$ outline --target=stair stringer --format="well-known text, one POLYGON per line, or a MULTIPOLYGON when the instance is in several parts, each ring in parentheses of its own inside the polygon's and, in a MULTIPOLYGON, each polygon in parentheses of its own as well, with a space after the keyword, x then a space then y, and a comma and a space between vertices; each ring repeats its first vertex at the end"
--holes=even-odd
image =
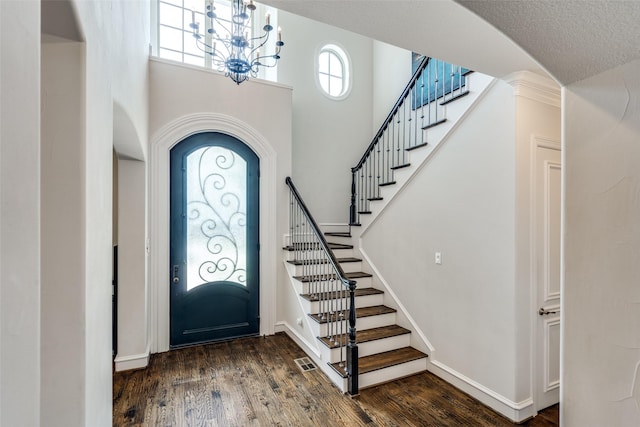
POLYGON ((445 116, 447 120, 437 126, 424 130, 427 145, 408 152, 408 162, 411 166, 393 171, 395 184, 380 188, 382 199, 369 202, 369 208, 371 214, 359 216, 360 228, 359 226, 360 236, 364 235, 369 227, 373 224, 390 203, 405 187, 421 169, 465 119, 475 108, 489 91, 491 87, 495 85, 498 79, 476 72, 468 76, 470 94, 445 105, 446 111, 445 116))
POLYGON ((365 250, 361 246, 361 241, 359 237, 354 245, 354 252, 359 253, 367 270, 373 274, 372 281, 373 287, 384 291, 384 305, 396 309, 396 323, 401 326, 411 331, 410 338, 410 345, 415 348, 429 355, 427 362, 428 364, 435 349, 426 336, 408 312, 395 293, 392 288, 372 262, 365 250))
MULTIPOLYGON (((363 271, 367 271, 373 274, 372 278, 372 287, 384 291, 383 299, 383 304, 397 310, 396 315, 396 324, 410 330, 410 346, 411 346, 431 356, 434 350, 433 346, 420 328, 410 315, 391 287, 373 263, 367 253, 362 248, 360 235, 359 231, 361 227, 351 227, 351 236, 348 241, 353 245, 354 256, 362 258, 363 271)), ((340 231, 349 230, 349 224, 321 224, 321 228, 324 232, 331 231, 340 231)))

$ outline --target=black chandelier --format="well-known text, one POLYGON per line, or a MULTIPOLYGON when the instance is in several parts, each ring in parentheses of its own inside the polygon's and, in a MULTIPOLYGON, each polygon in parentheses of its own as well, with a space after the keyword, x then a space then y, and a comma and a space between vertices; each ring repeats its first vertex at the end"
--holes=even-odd
POLYGON ((280 52, 283 44, 281 31, 278 27, 278 38, 275 44, 275 53, 268 55, 261 55, 260 50, 266 44, 273 29, 270 23, 270 14, 266 15, 263 35, 255 37, 249 37, 252 33, 250 26, 256 6, 253 1, 231 0, 231 21, 223 20, 217 15, 213 0, 207 0, 205 16, 205 34, 200 34, 200 24, 195 19, 195 12, 192 10, 192 21, 190 25, 198 47, 206 54, 210 56, 213 66, 239 84, 245 81, 250 77, 256 77, 260 67, 275 67, 280 57, 280 52))

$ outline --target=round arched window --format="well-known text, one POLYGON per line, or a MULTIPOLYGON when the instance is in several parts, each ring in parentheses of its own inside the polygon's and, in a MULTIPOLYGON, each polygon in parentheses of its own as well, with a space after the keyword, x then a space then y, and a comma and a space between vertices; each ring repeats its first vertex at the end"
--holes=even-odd
POLYGON ((331 44, 327 44, 321 48, 317 57, 317 82, 324 94, 334 99, 341 99, 347 96, 350 90, 350 79, 349 60, 344 50, 338 46, 331 44))

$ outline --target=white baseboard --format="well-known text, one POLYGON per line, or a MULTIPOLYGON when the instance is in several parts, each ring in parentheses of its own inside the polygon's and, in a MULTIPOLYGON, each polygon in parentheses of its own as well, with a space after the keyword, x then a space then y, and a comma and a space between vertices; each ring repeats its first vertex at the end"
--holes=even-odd
POLYGON ((320 353, 318 349, 310 343, 301 335, 285 321, 278 321, 275 326, 275 332, 284 332, 292 338, 306 353, 310 355, 314 355, 316 359, 320 360, 320 353))
POLYGON ((448 382, 516 423, 518 423, 532 417, 536 414, 533 399, 530 397, 520 402, 515 402, 478 383, 440 362, 432 359, 428 361, 427 369, 434 374, 448 382))
POLYGON ((138 369, 146 368, 149 363, 149 348, 144 353, 125 356, 117 355, 114 361, 116 373, 117 372, 138 369))
POLYGON ((293 328, 285 321, 281 321, 276 324, 276 331, 281 332, 285 332, 313 361, 316 365, 340 391, 340 392, 345 393, 347 389, 347 379, 341 377, 331 368, 327 362, 322 360, 321 353, 293 328))

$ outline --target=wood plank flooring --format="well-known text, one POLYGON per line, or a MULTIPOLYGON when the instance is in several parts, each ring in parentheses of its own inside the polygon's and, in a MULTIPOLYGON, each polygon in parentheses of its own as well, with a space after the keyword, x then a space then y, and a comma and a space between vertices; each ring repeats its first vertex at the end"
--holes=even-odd
MULTIPOLYGON (((113 390, 113 426, 392 426, 512 426, 511 422, 432 374, 425 373, 364 390, 356 400, 343 395, 320 370, 302 373, 293 360, 306 355, 287 335, 278 334, 274 336, 250 338, 177 350, 152 356, 148 369, 114 374, 113 390)), ((523 425, 534 427, 558 426, 558 409, 556 405, 523 425)))

